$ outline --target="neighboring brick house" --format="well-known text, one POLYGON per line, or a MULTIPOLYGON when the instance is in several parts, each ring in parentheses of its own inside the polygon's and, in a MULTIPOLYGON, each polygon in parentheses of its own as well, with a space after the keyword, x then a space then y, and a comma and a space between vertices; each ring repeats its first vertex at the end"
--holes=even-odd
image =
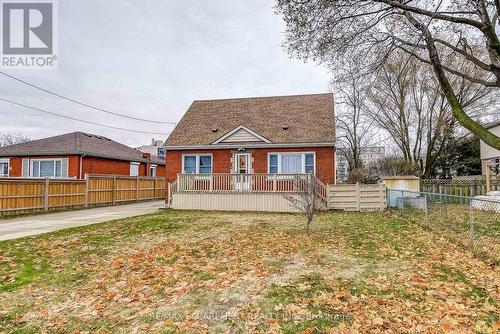
POLYGON ((214 173, 231 173, 250 174, 255 173, 278 174, 299 174, 313 172, 324 183, 335 183, 335 136, 333 94, 312 94, 306 95, 245 98, 194 101, 165 143, 167 158, 166 177, 169 182, 173 182, 179 173, 209 174, 214 173))
POLYGON ((79 132, 75 132, 0 148, 0 176, 7 177, 24 177, 35 178, 39 177, 60 178, 72 178, 81 179, 85 178, 85 174, 107 174, 137 176, 165 176, 165 160, 155 159, 139 151, 105 137, 79 132))

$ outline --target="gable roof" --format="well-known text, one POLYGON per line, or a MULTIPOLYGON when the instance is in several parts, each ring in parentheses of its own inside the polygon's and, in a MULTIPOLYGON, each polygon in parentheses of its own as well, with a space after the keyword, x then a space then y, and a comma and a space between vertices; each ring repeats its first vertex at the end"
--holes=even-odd
MULTIPOLYGON (((81 132, 70 133, 46 138, 0 148, 0 157, 27 156, 62 155, 82 155, 128 161, 143 162, 147 161, 142 152, 112 140, 105 137, 81 132)), ((165 164, 161 160, 152 162, 165 164)))
POLYGON ((241 127, 251 131, 257 135, 268 140, 270 144, 327 143, 334 144, 335 138, 333 93, 321 94, 261 97, 194 101, 166 141, 164 145, 170 148, 189 146, 221 145, 218 141, 237 129, 241 127))
POLYGON ((252 142, 261 142, 270 143, 270 141, 257 133, 241 125, 240 125, 215 141, 213 144, 226 143, 231 143, 252 142))

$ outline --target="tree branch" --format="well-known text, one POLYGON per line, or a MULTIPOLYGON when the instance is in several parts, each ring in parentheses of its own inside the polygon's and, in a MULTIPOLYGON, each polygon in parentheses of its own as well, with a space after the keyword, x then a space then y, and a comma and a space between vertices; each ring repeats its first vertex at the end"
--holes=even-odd
POLYGON ((438 80, 448 101, 452 108, 454 117, 456 118, 459 123, 480 137, 485 143, 494 148, 500 149, 500 137, 490 132, 480 124, 467 115, 452 88, 450 83, 447 78, 436 47, 434 42, 434 38, 428 28, 417 20, 409 13, 405 13, 405 15, 409 21, 411 23, 419 30, 423 33, 427 46, 430 61, 436 74, 438 80))

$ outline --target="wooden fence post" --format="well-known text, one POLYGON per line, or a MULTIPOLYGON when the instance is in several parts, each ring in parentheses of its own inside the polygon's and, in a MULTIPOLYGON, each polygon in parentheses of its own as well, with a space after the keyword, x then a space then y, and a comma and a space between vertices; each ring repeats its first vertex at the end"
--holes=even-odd
POLYGON ((117 184, 117 180, 116 176, 113 176, 112 194, 112 204, 115 205, 116 203, 116 196, 117 184))
POLYGON ((356 185, 356 190, 357 206, 358 212, 361 212, 361 195, 359 182, 357 182, 356 185))
POLYGON ((88 174, 85 174, 85 192, 84 203, 84 207, 87 208, 89 203, 89 178, 88 174))
POLYGON ((136 176, 136 201, 139 201, 139 176, 136 176))
POLYGON ((156 177, 154 177, 153 182, 154 186, 153 187, 154 191, 153 198, 156 199, 157 197, 157 186, 156 177))
POLYGON ((485 193, 487 193, 491 191, 490 169, 488 164, 486 164, 485 172, 485 176, 486 180, 485 181, 486 189, 485 193))
POLYGON ((49 187, 50 183, 49 178, 47 178, 45 179, 44 194, 44 212, 48 212, 49 208, 49 187))
POLYGON ((387 207, 387 194, 386 189, 384 185, 384 184, 381 183, 379 184, 381 197, 380 199, 381 207, 381 211, 384 211, 387 207))

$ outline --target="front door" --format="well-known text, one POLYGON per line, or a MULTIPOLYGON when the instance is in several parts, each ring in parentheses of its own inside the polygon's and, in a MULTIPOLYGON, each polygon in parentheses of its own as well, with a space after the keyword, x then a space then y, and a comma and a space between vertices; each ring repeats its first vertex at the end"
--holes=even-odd
POLYGON ((251 175, 249 175, 251 171, 251 153, 235 153, 234 166, 235 182, 235 186, 237 190, 250 190, 251 184, 251 175))

